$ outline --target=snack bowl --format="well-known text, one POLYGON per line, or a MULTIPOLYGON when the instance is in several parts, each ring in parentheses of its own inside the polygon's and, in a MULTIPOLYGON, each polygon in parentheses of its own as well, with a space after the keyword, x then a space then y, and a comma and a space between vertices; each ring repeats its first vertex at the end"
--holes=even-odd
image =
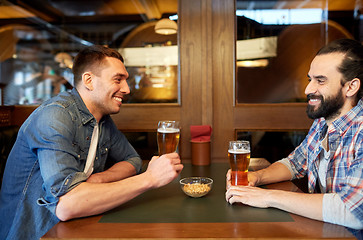
POLYGON ((213 181, 211 178, 205 177, 186 177, 188 178, 184 178, 179 181, 181 186, 182 191, 187 195, 191 197, 196 198, 204 196, 212 190, 213 181))

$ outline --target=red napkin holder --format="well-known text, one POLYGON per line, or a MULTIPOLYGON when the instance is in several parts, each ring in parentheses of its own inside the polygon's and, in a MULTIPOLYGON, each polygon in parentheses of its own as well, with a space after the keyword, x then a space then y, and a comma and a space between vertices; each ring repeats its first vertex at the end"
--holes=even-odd
POLYGON ((197 165, 201 166, 206 165, 210 165, 211 161, 211 144, 210 139, 212 131, 212 128, 208 125, 195 125, 190 127, 191 133, 191 153, 192 157, 191 159, 192 165, 197 165))

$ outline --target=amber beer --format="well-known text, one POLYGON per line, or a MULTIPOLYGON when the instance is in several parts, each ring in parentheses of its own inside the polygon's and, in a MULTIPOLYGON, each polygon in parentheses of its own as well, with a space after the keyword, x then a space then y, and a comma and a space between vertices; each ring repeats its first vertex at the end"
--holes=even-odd
POLYGON ((180 130, 179 128, 169 127, 163 128, 165 127, 159 127, 157 131, 157 139, 159 155, 160 156, 164 154, 169 153, 176 152, 179 142, 180 134, 180 130))
POLYGON ((177 149, 179 142, 180 133, 179 129, 171 128, 167 129, 158 129, 157 134, 157 139, 159 152, 159 156, 163 155, 163 154, 175 152, 177 149))
MULTIPOLYGON (((248 176, 247 178, 249 164, 250 162, 250 153, 249 142, 243 141, 244 142, 239 144, 241 145, 235 144, 234 145, 236 146, 232 147, 230 142, 230 148, 228 151, 228 156, 230 164, 231 170, 231 184, 236 186, 237 185, 248 185, 248 176)), ((233 142, 237 142, 239 141, 235 141, 233 142)))

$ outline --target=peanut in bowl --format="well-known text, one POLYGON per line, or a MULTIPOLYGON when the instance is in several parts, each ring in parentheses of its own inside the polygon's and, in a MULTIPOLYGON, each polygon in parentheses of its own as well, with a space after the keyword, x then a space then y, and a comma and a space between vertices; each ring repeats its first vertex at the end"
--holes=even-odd
POLYGON ((188 196, 196 198, 204 196, 210 191, 212 187, 213 181, 211 178, 203 177, 187 177, 189 178, 184 178, 179 181, 181 186, 182 191, 188 196))

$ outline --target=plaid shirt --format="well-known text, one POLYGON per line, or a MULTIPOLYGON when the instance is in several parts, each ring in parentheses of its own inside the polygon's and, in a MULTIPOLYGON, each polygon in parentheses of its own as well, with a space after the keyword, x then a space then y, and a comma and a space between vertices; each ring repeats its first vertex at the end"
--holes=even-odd
MULTIPOLYGON (((362 144, 363 136, 363 99, 361 99, 356 106, 345 115, 334 121, 328 132, 328 138, 330 153, 330 158, 326 175, 326 193, 337 193, 340 197, 346 206, 356 217, 362 221, 363 217, 363 148, 362 144)), ((324 150, 321 142, 326 132, 327 126, 325 119, 321 118, 315 120, 303 142, 289 155, 287 159, 291 165, 292 170, 294 174, 294 178, 300 178, 307 174, 308 176, 308 188, 310 193, 314 193, 317 182, 320 154, 324 154, 324 150)))

